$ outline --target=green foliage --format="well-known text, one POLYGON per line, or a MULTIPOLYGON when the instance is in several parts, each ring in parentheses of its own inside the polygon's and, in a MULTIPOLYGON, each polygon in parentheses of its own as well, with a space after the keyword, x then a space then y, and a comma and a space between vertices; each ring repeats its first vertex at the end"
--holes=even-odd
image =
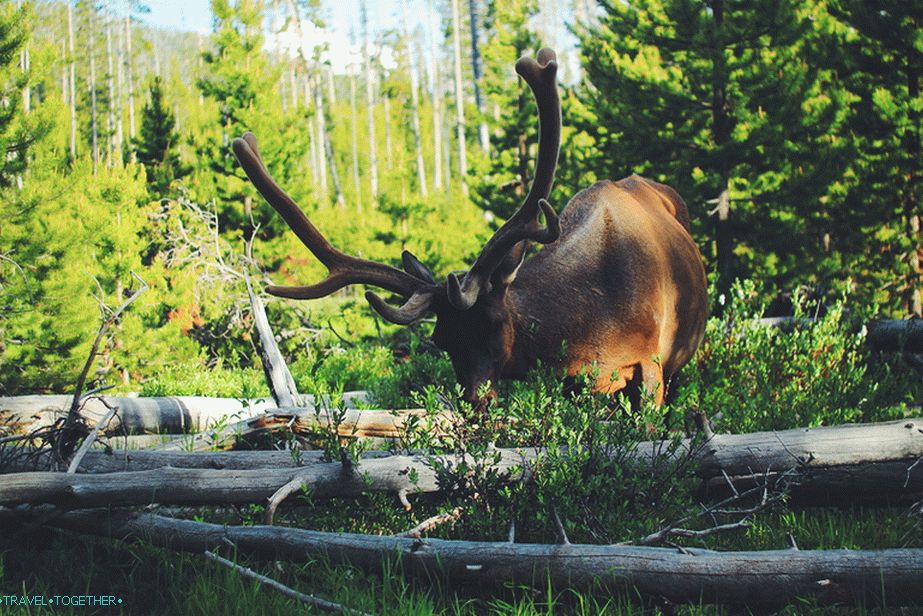
POLYGON ((862 324, 869 315, 848 314, 845 300, 822 310, 802 297, 795 300, 795 319, 804 320, 790 331, 759 325, 755 322, 765 311, 765 297, 751 281, 734 286, 723 317, 709 319, 705 341, 693 361, 680 375, 678 407, 704 410, 715 419, 719 429, 736 433, 866 421, 880 421, 903 417, 909 404, 923 396, 919 378, 900 356, 880 356, 869 349, 862 324))
POLYGON ((149 89, 150 101, 143 107, 139 136, 131 143, 138 162, 144 165, 149 187, 153 195, 164 196, 173 182, 181 179, 192 171, 191 167, 182 163, 178 150, 179 136, 176 131, 176 122, 174 116, 166 106, 163 97, 161 77, 155 77, 149 89))
POLYGON ((531 90, 516 74, 513 67, 521 56, 535 53, 541 45, 538 35, 529 30, 528 23, 538 12, 538 4, 533 0, 490 0, 485 21, 487 40, 483 53, 485 67, 484 88, 490 104, 503 111, 502 121, 495 121, 491 138, 492 153, 489 157, 475 157, 472 162, 472 174, 475 201, 478 206, 503 218, 509 218, 518 209, 530 187, 536 152, 534 147, 528 146, 537 142, 538 122, 537 108, 531 90))
POLYGON ((589 87, 582 90, 588 113, 581 128, 596 139, 598 176, 616 179, 634 171, 676 187, 690 205, 696 234, 715 247, 705 252, 717 266, 720 290, 725 293, 732 279, 741 275, 766 277, 788 287, 792 278, 809 275, 821 240, 806 224, 824 193, 824 176, 835 172, 837 141, 832 135, 841 101, 837 92, 830 93, 823 75, 807 60, 819 38, 812 16, 819 7, 792 2, 708 3, 695 0, 654 0, 628 3, 608 3, 600 27, 581 33, 581 46, 589 87), (724 220, 720 210, 713 230, 707 216, 723 193, 729 198, 730 216, 724 220))
POLYGON ((268 398, 270 394, 262 371, 255 369, 244 370, 225 367, 221 362, 206 369, 200 362, 184 361, 161 368, 157 375, 144 381, 139 392, 141 396, 202 396, 247 399, 262 397, 268 398))

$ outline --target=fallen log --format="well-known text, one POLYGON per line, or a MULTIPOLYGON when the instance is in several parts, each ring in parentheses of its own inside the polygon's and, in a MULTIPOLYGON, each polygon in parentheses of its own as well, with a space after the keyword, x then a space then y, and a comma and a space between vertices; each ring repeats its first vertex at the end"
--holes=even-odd
MULTIPOLYGON (((228 451, 206 452, 141 450, 89 451, 78 468, 77 473, 98 474, 152 470, 166 467, 181 468, 195 468, 221 470, 247 470, 297 468, 324 462, 325 453, 321 451, 298 450, 286 451, 228 451)), ((46 471, 49 467, 49 452, 45 450, 32 450, 23 448, 16 456, 10 455, 11 460, 1 470, 8 473, 17 472, 46 471)), ((384 451, 370 451, 363 453, 362 458, 377 458, 390 457, 391 453, 384 451)))
MULTIPOLYGON (((157 447, 161 451, 208 451, 232 446, 236 440, 266 432, 288 429, 294 433, 308 436, 335 432, 340 439, 360 438, 374 439, 378 445, 382 441, 398 441, 407 437, 412 423, 428 417, 429 413, 424 409, 388 410, 363 410, 347 409, 342 414, 338 411, 298 408, 281 408, 271 412, 262 414, 217 428, 199 433, 186 441, 168 443, 157 447)), ((455 420, 451 412, 442 412, 435 417, 436 430, 455 420)))
POLYGON ((759 609, 776 609, 796 599, 810 598, 822 604, 916 605, 923 603, 923 549, 845 550, 808 551, 788 550, 725 552, 695 549, 568 544, 546 545, 408 538, 331 533, 270 526, 229 526, 169 518, 152 514, 96 511, 67 512, 49 522, 55 527, 118 539, 145 540, 170 549, 198 552, 221 549, 231 542, 239 553, 263 559, 304 562, 320 558, 381 572, 398 558, 406 573, 428 576, 435 574, 446 576, 451 583, 495 589, 509 584, 547 587, 598 590, 635 589, 645 595, 664 598, 673 603, 717 603, 759 609))
MULTIPOLYGON (((923 353, 923 319, 913 318, 909 319, 881 319, 869 321, 865 326, 867 331, 866 340, 874 348, 889 351, 901 351, 911 353, 923 353)), ((753 320, 753 325, 776 328, 786 332, 815 323, 816 319, 808 317, 768 317, 753 320)))
MULTIPOLYGON (((450 467, 464 460, 471 468, 478 460, 455 455, 433 457, 397 455, 343 466, 340 462, 313 464, 305 468, 264 468, 253 470, 216 470, 209 468, 160 468, 144 471, 67 475, 50 471, 6 474, 0 484, 0 505, 11 506, 27 503, 52 503, 73 508, 109 505, 263 503, 277 491, 297 479, 317 497, 355 497, 367 491, 389 491, 403 495, 441 490, 434 466, 450 467)), ((871 494, 917 495, 923 487, 923 419, 910 419, 879 424, 853 425, 735 435, 717 435, 703 445, 685 440, 670 456, 692 457, 698 473, 705 480, 737 476, 740 481, 753 481, 754 475, 800 469, 807 485, 822 486, 828 476, 834 489, 861 490, 871 494)), ((489 467, 515 481, 543 451, 539 449, 496 449, 497 460, 489 467)), ((633 460, 649 460, 658 455, 668 455, 662 442, 641 442, 633 451, 633 460)))
MULTIPOLYGON (((111 406, 118 406, 119 412, 107 430, 108 434, 157 432, 167 434, 182 434, 202 431, 222 421, 246 419, 274 410, 278 407, 271 398, 257 398, 243 401, 232 398, 219 398, 192 396, 158 397, 134 397, 102 396, 111 406)), ((27 434, 51 425, 66 414, 72 400, 70 395, 28 395, 26 396, 0 397, 0 425, 12 429, 11 434, 27 434)), ((107 408, 100 400, 88 399, 81 414, 93 426, 107 413, 107 408)), ((345 406, 353 409, 369 400, 365 391, 343 392, 342 399, 345 406)), ((316 406, 315 396, 303 395, 302 399, 310 410, 316 406)), ((321 400, 321 406, 329 405, 329 399, 321 400)))

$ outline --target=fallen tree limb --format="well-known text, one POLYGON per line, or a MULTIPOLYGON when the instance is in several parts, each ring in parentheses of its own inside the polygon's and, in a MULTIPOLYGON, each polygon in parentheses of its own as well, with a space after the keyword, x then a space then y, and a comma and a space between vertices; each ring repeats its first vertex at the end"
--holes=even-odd
MULTIPOLYGON (((277 406, 271 398, 258 398, 242 401, 237 399, 190 396, 162 397, 132 397, 104 396, 107 403, 120 409, 118 416, 107 429, 108 434, 157 432, 167 434, 182 434, 201 431, 221 421, 244 419, 275 410, 277 406)), ((13 433, 27 434, 51 425, 59 418, 64 416, 72 400, 72 396, 58 395, 29 395, 25 396, 0 397, 0 418, 13 429, 13 433)), ((87 400, 80 413, 87 421, 96 424, 109 410, 100 400, 87 400)), ((343 392, 342 399, 347 408, 356 408, 357 404, 369 402, 365 391, 343 392)), ((302 395, 306 408, 313 409, 317 402, 314 396, 302 395)), ((322 405, 329 405, 329 399, 320 401, 322 405)))
POLYGON ((923 549, 723 552, 694 549, 569 544, 547 545, 420 539, 321 532, 270 526, 228 526, 168 518, 151 514, 106 513, 99 511, 67 512, 49 524, 71 530, 122 539, 142 539, 167 548, 200 553, 233 542, 241 553, 264 559, 302 561, 324 558, 379 572, 397 557, 408 574, 444 575, 453 583, 495 588, 510 584, 594 590, 630 588, 677 603, 719 603, 759 609, 777 608, 797 598, 811 598, 823 604, 847 603, 896 606, 923 604, 923 549))
POLYGON ((370 616, 370 615, 347 608, 339 604, 297 591, 269 577, 259 574, 248 568, 240 565, 222 557, 207 549, 204 553, 207 558, 237 573, 246 579, 255 581, 288 597, 321 610, 357 616, 370 616))
POLYGON ((259 296, 254 292, 249 275, 244 274, 245 281, 255 327, 258 333, 261 361, 269 388, 276 403, 280 407, 289 407, 302 406, 301 399, 294 380, 277 344, 267 317, 264 304, 259 296))
MULTIPOLYGON (((866 339, 870 345, 881 350, 894 351, 902 351, 912 353, 923 353, 923 319, 913 318, 911 319, 883 319, 869 321, 865 326, 867 330, 866 339)), ((754 325, 777 328, 783 331, 791 331, 798 327, 804 327, 812 324, 817 320, 809 317, 769 317, 753 320, 754 325)))
MULTIPOLYGON (((353 497, 370 490, 409 494, 439 491, 440 487, 433 464, 448 468, 463 461, 470 466, 478 462, 472 458, 451 455, 435 457, 396 455, 384 458, 370 459, 346 466, 338 462, 312 464, 303 468, 262 468, 254 470, 215 470, 208 468, 160 468, 145 471, 69 475, 47 472, 5 474, 0 485, 0 505, 12 506, 24 503, 53 503, 72 508, 109 505, 263 503, 280 488, 298 479, 315 497, 353 497)), ((702 446, 686 440, 672 455, 696 457, 698 475, 705 479, 733 477, 752 482, 755 473, 780 473, 792 469, 802 469, 802 486, 826 486, 851 491, 862 490, 872 494, 914 495, 923 490, 923 464, 914 464, 923 457, 923 419, 911 419, 879 424, 853 425, 737 435, 717 435, 702 446)), ((497 449, 491 469, 514 480, 543 452, 538 449, 497 449)), ((646 461, 667 453, 662 442, 640 442, 630 458, 646 461)), ((250 452, 256 458, 265 454, 250 452)))

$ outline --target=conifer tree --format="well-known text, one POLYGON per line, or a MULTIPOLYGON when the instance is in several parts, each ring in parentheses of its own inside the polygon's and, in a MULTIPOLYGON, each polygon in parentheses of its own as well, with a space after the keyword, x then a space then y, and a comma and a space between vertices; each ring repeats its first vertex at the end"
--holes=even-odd
POLYGON ((484 85, 490 105, 499 110, 499 116, 493 123, 490 142, 493 153, 491 157, 477 157, 472 175, 473 198, 477 205, 503 218, 511 216, 520 205, 528 190, 531 181, 534 152, 530 150, 530 144, 536 144, 538 121, 537 110, 533 96, 528 87, 514 72, 515 62, 524 55, 533 54, 540 46, 539 38, 528 28, 529 19, 538 12, 537 2, 533 0, 490 0, 485 22, 489 38, 483 49, 485 68, 484 85))
POLYGON ((831 191, 831 198, 839 205, 830 209, 836 231, 831 241, 833 249, 842 257, 842 273, 854 278, 875 296, 876 302, 897 310, 896 315, 921 314, 922 291, 920 262, 921 134, 923 59, 920 43, 920 18, 923 13, 921 2, 897 0, 871 3, 854 0, 833 0, 828 7, 839 24, 830 48, 839 52, 830 58, 850 98, 848 132, 841 136, 851 149, 849 167, 831 191))
POLYGON ((806 242, 803 209, 816 208, 826 185, 815 178, 825 170, 825 153, 833 147, 829 133, 838 101, 820 90, 819 71, 808 60, 814 50, 811 19, 818 6, 790 1, 762 0, 746 4, 721 0, 641 0, 608 3, 598 26, 580 34, 585 73, 592 86, 585 89, 584 101, 589 111, 583 129, 595 138, 599 154, 595 167, 599 177, 616 179, 635 172, 675 186, 690 205, 694 225, 701 231, 708 216, 714 216, 714 228, 706 231, 715 248, 703 251, 716 266, 719 292, 726 293, 733 278, 745 273, 770 277, 792 275, 793 256, 818 249, 820 242, 806 242))
POLYGON ((164 103, 160 77, 154 77, 150 87, 150 100, 143 108, 139 135, 131 142, 137 162, 143 164, 146 170, 149 189, 155 196, 165 196, 172 182, 183 177, 191 172, 191 168, 182 163, 177 147, 179 142, 174 115, 164 103))

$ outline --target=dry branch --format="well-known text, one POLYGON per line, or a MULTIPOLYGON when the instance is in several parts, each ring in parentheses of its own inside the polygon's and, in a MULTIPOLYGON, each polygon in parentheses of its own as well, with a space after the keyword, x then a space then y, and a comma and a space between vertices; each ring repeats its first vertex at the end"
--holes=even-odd
POLYGON ((241 553, 262 559, 303 561, 321 558, 379 571, 397 557, 407 573, 425 575, 442 574, 453 583, 495 588, 510 584, 586 589, 618 589, 627 587, 677 603, 713 602, 762 609, 776 608, 797 598, 812 598, 823 604, 837 603, 902 605, 923 604, 923 549, 797 551, 717 552, 711 550, 569 544, 545 545, 420 539, 321 532, 270 526, 228 526, 168 518, 151 514, 114 513, 108 519, 104 511, 68 512, 49 523, 75 531, 126 539, 144 539, 161 546, 200 553, 233 542, 241 553))
MULTIPOLYGON (((434 463, 448 468, 462 460, 460 456, 433 457, 394 455, 345 466, 338 462, 312 464, 303 468, 261 468, 253 470, 214 470, 210 468, 160 468, 152 470, 95 475, 40 472, 7 474, 0 483, 0 506, 27 503, 53 503, 73 507, 159 503, 164 504, 206 504, 263 503, 285 485, 298 478, 315 497, 352 497, 369 490, 408 494, 439 491, 434 463)), ((735 435, 717 435, 702 447, 687 441, 673 455, 697 457, 699 476, 726 483, 725 474, 745 486, 793 469, 800 469, 802 489, 822 487, 879 494, 914 495, 923 491, 923 464, 913 465, 923 454, 923 419, 910 419, 893 422, 735 435)), ((541 450, 496 449, 498 460, 491 469, 514 480, 541 454, 541 450)), ((649 460, 664 447, 661 442, 641 442, 633 453, 636 460, 649 460)), ((250 452, 251 460, 279 455, 250 452)), ((471 468, 478 462, 469 456, 464 460, 471 468)))
POLYGON ((204 553, 207 558, 230 569, 243 577, 254 581, 307 605, 326 611, 359 616, 368 615, 345 607, 339 604, 315 597, 315 596, 299 592, 269 577, 260 574, 222 557, 207 549, 204 553))
MULTIPOLYGON (((265 307, 261 299, 254 291, 249 276, 244 276, 255 326, 258 333, 261 361, 267 381, 273 397, 279 407, 293 407, 302 406, 301 399, 294 380, 284 359, 278 347, 266 314, 265 307)), ((248 242, 248 254, 250 246, 248 242)))

